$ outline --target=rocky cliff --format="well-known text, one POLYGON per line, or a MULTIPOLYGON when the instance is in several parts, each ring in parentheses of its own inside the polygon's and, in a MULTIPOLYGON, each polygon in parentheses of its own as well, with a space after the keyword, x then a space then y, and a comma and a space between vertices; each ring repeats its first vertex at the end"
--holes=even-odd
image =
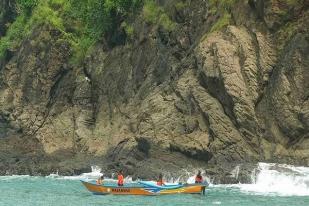
MULTIPOLYGON (((94 164, 100 165, 108 172, 124 167, 126 173, 148 178, 162 171, 181 173, 183 169, 190 170, 201 168, 218 182, 248 181, 248 173, 256 162, 263 161, 309 165, 309 38, 308 34, 309 16, 307 1, 260 0, 236 1, 169 0, 155 2, 161 13, 171 21, 168 26, 160 21, 156 22, 147 20, 144 7, 130 20, 133 30, 130 36, 123 34, 112 46, 105 40, 98 41, 80 64, 73 64, 70 60, 75 51, 63 32, 48 22, 34 27, 18 46, 8 50, 6 57, 0 60, 0 174, 48 174, 57 170, 62 174, 78 174, 94 164), (238 180, 230 172, 238 164, 242 169, 238 180)), ((6 26, 16 15, 9 0, 1 2, 0 35, 5 36, 6 26)))

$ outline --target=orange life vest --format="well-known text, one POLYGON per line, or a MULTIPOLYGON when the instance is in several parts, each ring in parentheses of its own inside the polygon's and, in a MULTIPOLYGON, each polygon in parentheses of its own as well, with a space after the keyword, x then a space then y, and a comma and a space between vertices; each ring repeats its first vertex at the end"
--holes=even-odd
POLYGON ((118 185, 123 185, 124 179, 123 175, 119 174, 121 175, 118 175, 118 185))

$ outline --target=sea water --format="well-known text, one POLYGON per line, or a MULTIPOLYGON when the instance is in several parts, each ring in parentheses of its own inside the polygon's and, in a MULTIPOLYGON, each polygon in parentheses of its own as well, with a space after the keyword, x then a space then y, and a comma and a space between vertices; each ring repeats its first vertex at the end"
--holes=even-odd
MULTIPOLYGON (((93 168, 93 173, 87 173, 74 177, 62 177, 56 174, 45 177, 15 176, 8 176, 0 177, 0 206, 62 206, 106 205, 111 206, 115 205, 128 206, 144 205, 147 206, 153 205, 160 206, 176 206, 185 205, 189 206, 204 205, 253 206, 258 205, 281 206, 309 206, 309 167, 295 167, 288 165, 279 165, 260 163, 258 166, 257 171, 253 171, 252 184, 218 185, 211 185, 206 191, 206 195, 181 195, 183 194, 160 196, 132 196, 94 195, 86 190, 86 188, 81 184, 80 179, 89 180, 97 178, 101 173, 98 168, 93 168)), ((128 179, 126 181, 130 182, 132 180, 128 179)))

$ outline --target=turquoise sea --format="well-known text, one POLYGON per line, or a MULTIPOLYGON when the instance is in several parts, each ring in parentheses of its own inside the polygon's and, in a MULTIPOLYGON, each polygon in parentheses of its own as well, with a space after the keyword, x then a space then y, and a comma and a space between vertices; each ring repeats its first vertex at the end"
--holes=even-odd
POLYGON ((116 196, 108 195, 104 196, 100 195, 94 195, 88 192, 82 185, 79 180, 71 180, 37 177, 2 177, 0 180, 0 206, 47 206, 81 206, 90 205, 94 206, 98 205, 107 205, 111 206, 115 205, 128 206, 144 205, 169 206, 176 206, 185 205, 189 206, 204 205, 248 206, 263 205, 268 205, 273 206, 278 205, 287 206, 285 205, 305 206, 309 206, 309 196, 283 196, 272 194, 260 194, 252 192, 243 192, 240 188, 231 186, 213 186, 208 189, 206 195, 179 195, 157 196, 116 196))
POLYGON ((179 206, 183 205, 190 206, 204 205, 247 206, 263 205, 276 206, 309 206, 309 175, 307 174, 308 168, 294 169, 299 173, 283 173, 267 168, 264 164, 264 169, 260 170, 255 179, 254 183, 246 185, 239 184, 235 185, 211 185, 206 191, 206 195, 183 195, 179 194, 175 195, 157 196, 132 196, 94 195, 86 190, 79 180, 86 176, 70 177, 51 176, 45 177, 15 176, 6 176, 0 177, 0 206, 85 206, 89 205, 93 206, 106 205, 111 206, 115 205, 128 206, 153 206, 179 206))

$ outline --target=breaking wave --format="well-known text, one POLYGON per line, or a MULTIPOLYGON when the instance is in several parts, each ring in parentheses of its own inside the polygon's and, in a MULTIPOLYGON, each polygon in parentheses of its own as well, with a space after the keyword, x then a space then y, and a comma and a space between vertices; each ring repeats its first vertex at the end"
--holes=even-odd
POLYGON ((96 166, 91 166, 91 172, 87 173, 82 173, 81 175, 75 176, 60 176, 58 173, 58 172, 50 174, 51 175, 45 177, 49 178, 61 179, 72 180, 94 180, 98 178, 103 175, 104 175, 100 167, 96 166))
POLYGON ((257 168, 252 172, 252 184, 242 184, 234 185, 232 186, 240 189, 240 191, 249 193, 269 195, 290 196, 309 196, 309 167, 298 167, 291 165, 282 164, 266 163, 259 163, 257 168))

